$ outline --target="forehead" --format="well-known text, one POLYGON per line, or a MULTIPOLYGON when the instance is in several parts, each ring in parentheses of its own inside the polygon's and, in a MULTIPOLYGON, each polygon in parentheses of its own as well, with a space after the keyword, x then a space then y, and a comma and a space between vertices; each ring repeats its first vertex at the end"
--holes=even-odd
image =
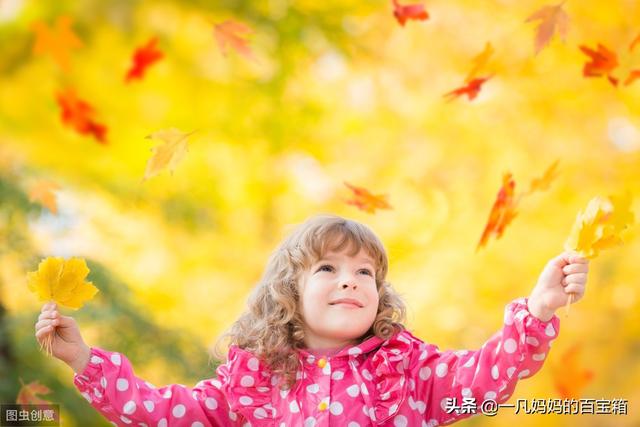
POLYGON ((363 242, 356 241, 352 236, 346 234, 338 233, 331 236, 325 236, 324 240, 318 249, 315 255, 315 259, 335 260, 345 256, 355 258, 357 261, 368 262, 375 266, 374 258, 363 242))
POLYGON ((323 260, 335 261, 345 257, 349 257, 353 258, 357 261, 365 263, 370 263, 371 265, 375 265, 373 258, 369 256, 363 248, 360 249, 358 253, 354 254, 349 249, 351 248, 346 248, 341 251, 338 251, 330 249, 319 258, 323 260))

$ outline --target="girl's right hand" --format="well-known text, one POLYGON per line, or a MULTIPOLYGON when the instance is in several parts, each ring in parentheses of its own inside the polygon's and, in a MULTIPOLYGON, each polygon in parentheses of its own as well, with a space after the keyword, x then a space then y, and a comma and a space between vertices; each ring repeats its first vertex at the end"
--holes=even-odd
POLYGON ((89 361, 90 353, 90 349, 85 343, 81 335, 76 321, 71 317, 59 315, 56 304, 51 301, 43 305, 41 312, 35 325, 35 335, 37 340, 42 347, 47 346, 50 342, 52 355, 69 365, 76 373, 81 373, 84 369, 89 361))

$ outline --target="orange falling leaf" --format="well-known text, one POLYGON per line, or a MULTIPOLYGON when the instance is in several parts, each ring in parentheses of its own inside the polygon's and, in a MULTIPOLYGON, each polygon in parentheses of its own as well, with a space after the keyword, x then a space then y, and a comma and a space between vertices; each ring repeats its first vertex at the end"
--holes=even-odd
POLYGON ((374 195, 365 188, 352 185, 346 182, 343 183, 353 192, 353 199, 345 201, 346 203, 355 206, 359 209, 369 213, 375 213, 375 209, 392 209, 392 206, 387 202, 388 196, 386 195, 374 195))
POLYGON ((93 118, 95 111, 93 107, 85 101, 77 97, 73 90, 68 89, 62 92, 59 92, 56 96, 57 101, 61 109, 61 118, 63 123, 73 128, 78 132, 85 135, 91 135, 101 144, 107 144, 106 136, 107 128, 105 125, 98 122, 93 118))
POLYGON ((577 399, 581 398, 584 390, 594 377, 594 372, 590 370, 583 368, 580 362, 580 356, 582 349, 580 345, 575 344, 560 356, 559 364, 552 366, 553 379, 554 385, 557 391, 562 398, 571 399, 577 399))
POLYGON ((16 404, 21 405, 42 405, 49 404, 52 403, 39 397, 41 395, 49 394, 51 391, 49 388, 41 384, 37 380, 25 385, 21 378, 20 380, 21 387, 16 398, 16 404))
POLYGON ((554 6, 545 6, 535 12, 527 18, 525 22, 541 21, 536 29, 535 46, 535 54, 539 53, 550 42, 557 30, 564 43, 566 40, 569 24, 569 17, 563 8, 564 2, 554 6))
POLYGON ((530 194, 539 191, 545 191, 549 189, 552 182, 557 178, 558 174, 557 168, 560 160, 556 160, 545 172, 541 178, 534 178, 531 182, 529 191, 525 194, 530 194))
POLYGON ((394 9, 393 13, 398 22, 399 22, 403 27, 408 20, 419 20, 423 21, 429 18, 428 12, 424 9, 424 5, 420 4, 409 4, 403 5, 399 4, 398 0, 392 0, 393 5, 394 9))
POLYGON ((588 56, 590 57, 590 62, 585 63, 583 70, 583 76, 588 77, 593 77, 606 76, 612 85, 617 86, 619 80, 611 75, 612 71, 618 66, 618 59, 616 53, 608 49, 603 45, 599 43, 596 51, 583 45, 579 46, 580 50, 588 56))
POLYGON ((50 54, 63 70, 68 71, 70 67, 70 59, 69 52, 73 49, 81 47, 82 43, 71 28, 71 19, 66 16, 59 16, 54 27, 50 28, 43 22, 35 22, 32 27, 35 33, 36 37, 33 49, 34 54, 41 54, 46 53, 50 54))
POLYGON ((448 102, 458 97, 462 96, 466 94, 469 100, 475 99, 481 89, 483 84, 491 78, 492 76, 484 78, 476 78, 470 81, 466 85, 456 89, 443 95, 445 97, 449 97, 448 102))
POLYGON ((629 51, 633 51, 633 50, 637 44, 638 45, 640 42, 640 33, 631 43, 629 47, 629 51))
POLYGON ((518 201, 515 197, 515 182, 512 177, 511 173, 508 172, 503 175, 503 183, 498 193, 495 201, 492 207, 487 223, 476 248, 476 251, 485 246, 492 234, 497 240, 501 237, 506 227, 517 215, 516 208, 518 201))
POLYGON ((494 50, 491 43, 487 42, 483 51, 478 55, 472 59, 473 67, 467 76, 465 80, 466 83, 473 81, 480 72, 484 71, 490 58, 493 54, 494 50))
POLYGON ((631 70, 631 71, 628 76, 625 80, 624 84, 625 86, 629 85, 639 78, 640 78, 640 69, 636 70, 631 70))
POLYGON ((158 40, 156 36, 155 38, 150 39, 147 44, 136 49, 133 56, 131 68, 129 69, 125 78, 125 82, 127 83, 134 79, 142 79, 148 67, 163 58, 163 53, 156 47, 158 40))
POLYGON ((44 180, 40 180, 31 186, 28 192, 29 200, 32 202, 36 202, 46 207, 53 215, 57 214, 57 203, 54 191, 60 188, 58 185, 52 182, 44 180))
POLYGON ((232 20, 228 20, 214 26, 214 34, 220 49, 225 56, 228 55, 228 48, 229 46, 246 58, 250 60, 254 59, 252 51, 248 44, 247 36, 253 32, 253 30, 245 24, 232 20))

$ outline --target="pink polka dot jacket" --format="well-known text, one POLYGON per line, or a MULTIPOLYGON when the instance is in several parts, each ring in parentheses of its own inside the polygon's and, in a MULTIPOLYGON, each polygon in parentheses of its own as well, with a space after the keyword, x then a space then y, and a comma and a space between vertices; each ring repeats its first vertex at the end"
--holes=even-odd
POLYGON ((298 382, 289 390, 281 390, 265 365, 251 353, 231 345, 227 362, 217 368, 217 377, 200 381, 192 388, 179 384, 157 387, 135 376, 130 362, 121 354, 92 347, 90 361, 84 371, 74 376, 74 383, 84 397, 105 417, 115 425, 154 426, 375 426, 433 426, 449 424, 475 414, 450 409, 451 398, 456 398, 457 405, 475 400, 478 407, 486 400, 505 402, 512 394, 518 380, 532 376, 542 367, 552 341, 559 333, 559 318, 555 316, 545 323, 528 312, 526 298, 519 298, 508 304, 505 310, 503 327, 476 351, 460 350, 440 351, 437 346, 425 343, 405 330, 385 340, 373 336, 356 346, 344 348, 332 356, 319 356, 305 350, 299 350, 298 382))

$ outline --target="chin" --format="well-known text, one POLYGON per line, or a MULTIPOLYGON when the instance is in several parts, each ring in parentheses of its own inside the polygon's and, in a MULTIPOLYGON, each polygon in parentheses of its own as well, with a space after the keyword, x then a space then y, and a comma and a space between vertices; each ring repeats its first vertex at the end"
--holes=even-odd
MULTIPOLYGON (((366 333, 368 329, 363 331, 359 329, 358 330, 348 329, 348 330, 344 327, 336 328, 326 332, 328 334, 337 338, 337 339, 348 340, 355 340, 361 337, 366 333)), ((352 327, 354 325, 348 325, 352 327)))

